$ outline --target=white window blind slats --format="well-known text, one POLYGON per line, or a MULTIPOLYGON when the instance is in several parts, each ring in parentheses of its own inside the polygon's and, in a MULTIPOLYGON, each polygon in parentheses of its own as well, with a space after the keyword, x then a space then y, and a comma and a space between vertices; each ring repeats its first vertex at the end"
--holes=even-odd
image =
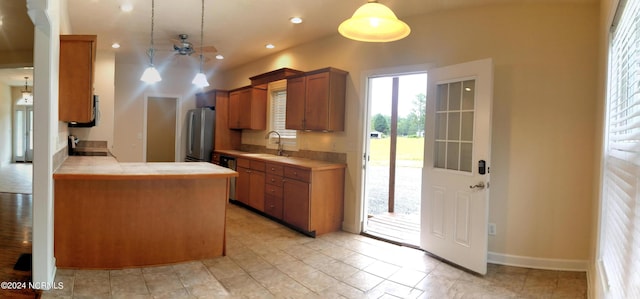
MULTIPOLYGON (((272 91, 271 96, 271 130, 275 130, 279 133, 281 137, 281 141, 283 146, 296 146, 296 130, 291 130, 285 129, 286 115, 286 89, 272 91)), ((271 144, 276 144, 277 140, 277 136, 275 134, 271 134, 269 142, 271 144)))
POLYGON ((602 218, 600 230, 599 253, 607 283, 610 287, 606 294, 606 298, 640 298, 640 160, 640 0, 621 1, 622 5, 618 10, 619 18, 613 28, 612 39, 609 48, 610 52, 605 145, 606 149, 603 158, 604 165, 602 180, 602 218))

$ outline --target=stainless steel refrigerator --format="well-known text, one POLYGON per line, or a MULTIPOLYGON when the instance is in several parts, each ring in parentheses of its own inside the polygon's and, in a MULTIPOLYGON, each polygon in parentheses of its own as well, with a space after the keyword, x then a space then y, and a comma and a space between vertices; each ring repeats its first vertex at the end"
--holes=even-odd
POLYGON ((198 108, 187 111, 187 139, 186 156, 185 161, 190 162, 198 162, 202 161, 206 162, 210 162, 214 144, 215 111, 211 108, 198 108))

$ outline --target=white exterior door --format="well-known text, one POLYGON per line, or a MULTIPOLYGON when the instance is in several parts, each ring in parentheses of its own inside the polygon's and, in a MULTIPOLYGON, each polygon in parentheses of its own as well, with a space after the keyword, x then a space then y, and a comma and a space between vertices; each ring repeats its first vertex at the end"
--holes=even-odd
POLYGON ((425 130, 425 154, 423 172, 422 196, 421 247, 427 251, 477 273, 486 274, 487 265, 488 221, 490 148, 491 142, 491 111, 493 84, 493 64, 491 58, 431 70, 428 74, 427 100, 425 130))

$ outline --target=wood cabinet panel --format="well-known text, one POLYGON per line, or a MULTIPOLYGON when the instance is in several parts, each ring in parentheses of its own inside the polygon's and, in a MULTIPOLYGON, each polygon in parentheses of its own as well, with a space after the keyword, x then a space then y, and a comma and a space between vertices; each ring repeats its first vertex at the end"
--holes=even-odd
POLYGON ((306 182, 310 182, 311 172, 309 169, 305 169, 294 167, 285 167, 284 170, 284 177, 298 180, 306 182))
POLYGON ((254 170, 251 170, 250 175, 249 198, 249 206, 250 206, 260 211, 264 211, 265 184, 265 174, 266 173, 254 170))
MULTIPOLYGON (((249 199, 250 195, 249 191, 250 187, 250 173, 251 173, 250 169, 242 167, 238 165, 236 170, 239 174, 236 180, 236 200, 248 205, 250 201, 249 199)), ((238 163, 239 163, 240 159, 237 159, 238 163)))
POLYGON ((283 176, 283 166, 278 164, 268 163, 266 165, 266 170, 265 170, 267 173, 276 175, 283 176))
POLYGON ((229 94, 227 91, 215 90, 211 92, 207 92, 209 101, 212 96, 215 98, 216 121, 215 132, 214 149, 218 150, 233 149, 239 149, 241 144, 241 132, 236 130, 231 130, 228 125, 229 109, 229 94))
POLYGON ((347 72, 333 68, 327 68, 305 73, 303 76, 292 77, 287 80, 287 107, 286 128, 291 129, 321 131, 344 131, 345 104, 346 90, 346 80, 347 72))
POLYGON ((265 201, 264 212, 278 219, 282 219, 283 217, 283 202, 282 198, 278 198, 273 196, 267 195, 265 195, 265 201))
POLYGON ((305 94, 306 86, 305 84, 306 80, 304 76, 296 77, 287 80, 286 116, 285 125, 286 129, 304 130, 305 108, 305 94))
POLYGON ((284 178, 280 175, 276 175, 269 173, 267 173, 266 176, 266 183, 272 185, 282 187, 283 179, 284 178))
POLYGON ((94 89, 93 91, 97 36, 93 35, 61 35, 60 40, 59 73, 59 101, 58 108, 60 121, 85 123, 94 120, 93 101, 94 89))
POLYGON ((290 179, 285 179, 283 185, 283 219, 284 221, 304 230, 309 231, 310 229, 310 225, 309 221, 310 215, 309 187, 308 183, 290 179))
POLYGON ((280 198, 284 197, 283 196, 283 187, 279 186, 276 186, 271 184, 267 184, 265 188, 265 194, 266 194, 280 198))
POLYGON ((229 96, 228 127, 232 129, 243 129, 262 130, 266 129, 266 113, 267 93, 266 89, 250 86, 230 91, 229 96))

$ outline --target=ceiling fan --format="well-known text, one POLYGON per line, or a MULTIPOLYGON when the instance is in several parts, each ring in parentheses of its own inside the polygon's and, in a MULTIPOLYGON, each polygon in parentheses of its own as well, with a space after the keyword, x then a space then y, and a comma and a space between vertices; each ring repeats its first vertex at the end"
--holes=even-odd
MULTIPOLYGON (((194 47, 192 43, 188 41, 188 34, 179 34, 177 39, 172 40, 173 42, 173 49, 177 55, 190 56, 193 54, 198 52, 198 47, 194 47)), ((202 54, 209 53, 216 53, 217 49, 212 46, 206 46, 202 48, 202 54)))

